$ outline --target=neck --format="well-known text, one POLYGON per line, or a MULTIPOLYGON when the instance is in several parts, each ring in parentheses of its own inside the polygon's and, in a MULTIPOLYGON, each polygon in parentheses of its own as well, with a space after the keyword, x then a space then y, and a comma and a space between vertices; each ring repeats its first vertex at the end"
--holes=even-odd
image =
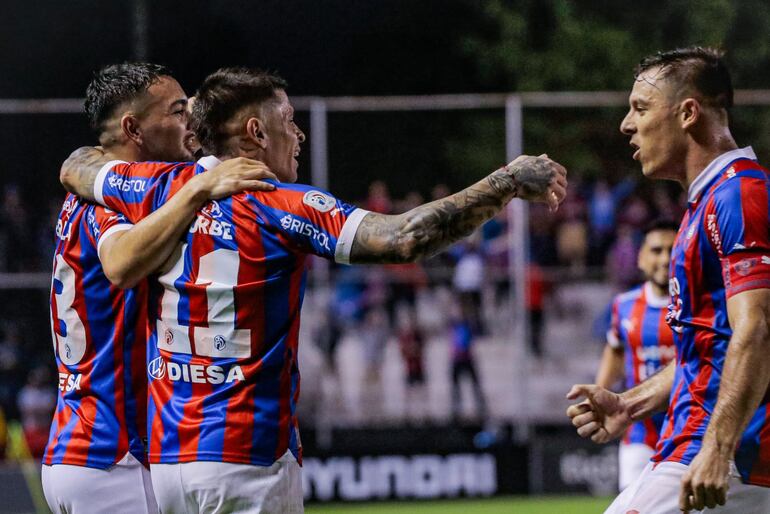
POLYGON ((691 147, 688 151, 685 160, 685 180, 682 185, 686 191, 692 183, 705 169, 714 159, 727 152, 738 148, 738 147, 727 126, 723 126, 718 129, 707 131, 707 135, 701 139, 695 138, 691 147))
POLYGON ((128 162, 142 162, 140 161, 150 160, 143 155, 135 145, 122 144, 124 145, 113 145, 104 147, 105 152, 116 159, 128 162))
POLYGON ((668 296, 668 291, 667 286, 661 286, 650 280, 647 281, 650 287, 652 292, 657 296, 663 298, 668 296))

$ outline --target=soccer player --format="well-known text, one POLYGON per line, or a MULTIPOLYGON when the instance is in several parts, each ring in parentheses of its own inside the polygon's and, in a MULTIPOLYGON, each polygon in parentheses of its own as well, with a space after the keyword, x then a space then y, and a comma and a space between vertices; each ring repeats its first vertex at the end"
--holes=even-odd
POLYGON ((172 263, 158 278, 161 289, 148 354, 151 398, 149 412, 151 477, 162 513, 221 509, 231 512, 301 512, 303 508, 299 465, 301 448, 295 411, 299 390, 297 359, 300 309, 304 290, 306 256, 312 253, 343 263, 407 262, 434 252, 467 235, 515 197, 548 202, 554 209, 565 196, 566 171, 548 158, 523 156, 463 191, 396 216, 383 215, 359 209, 313 187, 296 184, 297 156, 305 136, 294 122, 285 82, 276 76, 235 67, 211 74, 199 89, 194 108, 196 131, 208 155, 195 164, 143 163, 82 166, 98 151, 82 148, 63 167, 98 172, 92 196, 136 222, 167 200, 181 185, 227 157, 242 156, 262 160, 281 180, 274 193, 245 193, 207 204, 197 215, 172 263), (115 186, 128 180, 141 184, 138 195, 115 186))
POLYGON ((732 106, 733 94, 730 75, 718 51, 694 47, 656 54, 641 61, 629 99, 630 110, 621 124, 621 131, 630 137, 634 160, 640 161, 645 177, 677 180, 688 189, 688 206, 673 246, 669 286, 671 301, 670 323, 675 332, 677 360, 646 381, 619 396, 595 385, 575 385, 567 397, 587 399, 567 410, 580 435, 601 443, 618 436, 632 423, 668 408, 656 454, 638 479, 620 494, 606 512, 660 514, 709 508, 716 512, 755 514, 770 512, 770 425, 767 421, 770 377, 770 226, 768 212, 770 184, 767 171, 759 165, 751 148, 738 148, 728 127, 728 109, 732 106))
MULTIPOLYGON (((607 335, 607 341, 596 379, 596 385, 608 389, 625 377, 625 389, 630 389, 645 380, 673 360, 675 353, 672 329, 665 323, 668 310, 668 272, 672 246, 678 227, 674 222, 659 220, 645 227, 644 239, 638 254, 638 266, 645 278, 645 282, 641 285, 616 296, 612 303, 611 325, 607 335)), ((622 491, 640 474, 653 455, 664 417, 662 412, 652 417, 635 423, 628 428, 619 447, 619 487, 622 491)))
MULTIPOLYGON (((134 227, 121 215, 85 202, 71 194, 66 197, 57 225, 50 309, 54 348, 58 370, 58 400, 43 461, 42 476, 45 496, 51 510, 56 513, 117 512, 148 513, 157 511, 146 465, 146 418, 147 400, 146 353, 147 283, 138 279, 167 258, 197 209, 209 200, 255 186, 250 180, 253 167, 241 161, 228 161, 210 175, 190 180, 168 204, 134 227), (111 255, 110 266, 102 268, 99 256, 111 255), (132 289, 123 290, 111 285, 110 280, 132 289)), ((87 89, 85 108, 104 148, 124 159, 158 159, 187 160, 191 157, 184 144, 191 133, 187 126, 186 97, 178 83, 160 66, 139 63, 108 66, 97 73, 87 89)), ((115 186, 131 191, 135 183, 123 182, 115 186)), ((262 166, 257 169, 260 176, 271 177, 262 166)))

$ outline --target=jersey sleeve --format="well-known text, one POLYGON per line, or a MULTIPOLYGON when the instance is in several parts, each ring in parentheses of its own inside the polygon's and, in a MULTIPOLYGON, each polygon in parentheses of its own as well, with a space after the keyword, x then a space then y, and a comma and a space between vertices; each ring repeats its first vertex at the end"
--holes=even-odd
POLYGON ((622 344, 620 328, 619 301, 619 298, 616 297, 612 303, 610 325, 606 335, 607 344, 614 349, 622 348, 622 344))
POLYGON ((328 193, 308 186, 279 184, 277 190, 260 196, 261 203, 258 208, 263 222, 279 232, 295 246, 301 250, 345 264, 349 264, 351 246, 358 226, 368 211, 342 201, 328 193))
POLYGON ((727 298, 744 291, 756 289, 770 288, 770 223, 768 218, 769 182, 764 173, 754 172, 746 176, 738 176, 724 182, 714 193, 713 198, 706 207, 705 223, 710 242, 720 259, 727 298))
POLYGON ((103 242, 116 233, 132 228, 133 226, 123 214, 105 208, 101 206, 90 205, 86 213, 86 222, 90 235, 96 243, 97 252, 100 256, 101 249, 103 242))
POLYGON ((94 196, 98 203, 125 215, 127 219, 134 223, 147 216, 161 205, 169 195, 170 189, 175 182, 183 181, 184 170, 195 167, 184 163, 146 162, 129 163, 122 161, 110 161, 102 167, 96 178, 94 189, 94 196))

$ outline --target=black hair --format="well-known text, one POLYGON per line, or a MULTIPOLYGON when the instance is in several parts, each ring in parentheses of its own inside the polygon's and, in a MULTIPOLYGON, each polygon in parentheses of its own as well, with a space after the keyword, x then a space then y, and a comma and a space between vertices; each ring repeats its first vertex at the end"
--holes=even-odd
POLYGON ((696 93, 700 95, 700 100, 719 108, 728 109, 733 106, 733 88, 730 74, 723 60, 723 52, 713 48, 694 46, 657 53, 646 57, 638 64, 635 73, 635 79, 644 72, 653 68, 659 67, 664 78, 673 82, 678 91, 684 91, 689 94, 696 93))
POLYGON ((674 221, 670 219, 662 218, 658 218, 660 219, 655 219, 648 223, 643 229, 643 236, 646 238, 649 233, 656 231, 669 231, 678 232, 679 224, 674 221))
POLYGON ((119 105, 134 100, 144 93, 151 86, 156 83, 164 76, 171 76, 170 71, 164 66, 148 63, 124 63, 109 65, 96 72, 92 80, 87 87, 84 108, 92 128, 100 134, 104 129, 104 122, 112 116, 119 105))
POLYGON ((226 124, 245 107, 252 105, 257 106, 276 98, 276 91, 286 89, 288 85, 286 81, 277 75, 260 70, 241 67, 231 67, 218 70, 207 77, 196 93, 192 111, 192 125, 205 152, 209 154, 220 155, 228 151, 226 147, 230 135, 227 131, 226 124))

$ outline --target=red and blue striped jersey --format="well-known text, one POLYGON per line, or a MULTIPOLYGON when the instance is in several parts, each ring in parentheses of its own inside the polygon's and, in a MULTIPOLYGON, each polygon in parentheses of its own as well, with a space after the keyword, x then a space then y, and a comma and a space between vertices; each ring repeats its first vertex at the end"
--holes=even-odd
MULTIPOLYGON (((770 221, 768 217, 770 182, 767 171, 758 164, 752 150, 748 148, 728 152, 713 161, 690 186, 687 211, 682 221, 673 247, 670 277, 671 308, 669 322, 674 330, 677 349, 677 364, 667 417, 654 461, 673 461, 689 464, 698 452, 716 402, 728 346, 732 333, 727 314, 727 299, 743 291, 770 288, 770 221)), ((735 462, 744 482, 770 487, 770 413, 767 394, 743 434, 735 455, 735 462)))
MULTIPOLYGON (((626 389, 630 389, 648 378, 675 358, 675 350, 672 331, 666 322, 669 299, 657 297, 648 282, 631 290, 616 296, 612 304, 611 326, 607 334, 607 341, 610 346, 624 349, 626 389)), ((631 425, 622 440, 625 444, 642 443, 654 449, 660 434, 660 428, 664 420, 665 414, 661 413, 655 416, 631 425)))
POLYGON ((67 195, 57 222, 52 284, 50 298, 50 316, 54 349, 58 370, 58 400, 43 461, 44 465, 65 464, 106 469, 130 452, 141 462, 146 462, 144 442, 146 438, 147 382, 145 370, 146 352, 146 310, 147 282, 125 291, 113 286, 104 275, 98 255, 100 243, 112 233, 132 227, 122 215, 83 201, 72 195, 67 195))
MULTIPOLYGON (((307 255, 314 254, 346 263, 355 231, 366 212, 309 186, 277 183, 274 192, 247 192, 207 204, 200 210, 180 246, 178 254, 158 278, 151 334, 148 344, 150 463, 209 461, 270 465, 288 450, 301 460, 301 446, 297 429, 296 406, 301 383, 297 362, 300 312, 305 287, 307 255)), ((98 200, 126 215, 133 223, 159 207, 189 179, 220 162, 211 156, 195 163, 108 163, 97 180, 96 191, 98 200)))

